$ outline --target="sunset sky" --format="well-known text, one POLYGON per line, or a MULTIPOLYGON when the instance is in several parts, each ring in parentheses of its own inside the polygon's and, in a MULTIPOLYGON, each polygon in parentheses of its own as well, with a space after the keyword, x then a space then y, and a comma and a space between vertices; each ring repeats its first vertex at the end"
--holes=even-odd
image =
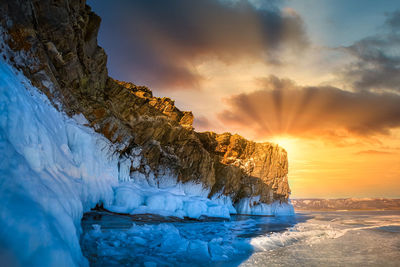
POLYGON ((289 156, 289 178, 293 198, 380 197, 400 197, 400 0, 378 0, 203 0, 142 0, 98 1, 90 0, 89 5, 103 18, 98 41, 107 52, 110 77, 150 87, 156 96, 167 96, 173 99, 180 110, 192 110, 196 118, 194 125, 197 131, 233 132, 258 141, 273 141, 287 149, 289 156))

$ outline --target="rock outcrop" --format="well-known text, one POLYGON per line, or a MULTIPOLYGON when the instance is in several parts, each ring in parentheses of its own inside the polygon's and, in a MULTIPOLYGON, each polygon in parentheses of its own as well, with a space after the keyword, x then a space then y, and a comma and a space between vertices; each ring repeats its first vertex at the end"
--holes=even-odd
POLYGON ((214 163, 216 182, 213 187, 211 194, 221 192, 226 195, 235 196, 234 200, 238 200, 245 197, 260 196, 260 202, 269 203, 278 199, 284 202, 289 196, 290 190, 288 184, 287 176, 288 172, 288 161, 286 151, 280 147, 271 143, 258 143, 247 140, 237 134, 233 135, 229 133, 219 134, 211 132, 206 132, 197 134, 205 149, 212 155, 214 163))
POLYGON ((132 164, 129 170, 142 172, 145 176, 149 173, 144 166, 149 166, 156 177, 164 175, 175 175, 179 181, 184 183, 189 181, 203 184, 203 186, 211 189, 210 197, 216 194, 230 195, 235 202, 245 197, 260 196, 260 202, 269 203, 275 200, 287 201, 290 191, 287 180, 288 168, 287 155, 285 150, 271 143, 255 143, 233 134, 198 133, 193 130, 193 116, 191 112, 180 111, 171 99, 154 97, 148 88, 130 83, 117 81, 108 76, 106 65, 107 57, 103 49, 97 45, 97 35, 101 20, 86 4, 84 0, 16 0, 0 2, 1 26, 1 36, 7 43, 1 47, 3 55, 25 74, 35 86, 45 93, 55 106, 69 115, 83 114, 93 128, 115 144, 115 151, 123 157, 138 152, 135 148, 139 147, 142 160, 140 165, 132 164))

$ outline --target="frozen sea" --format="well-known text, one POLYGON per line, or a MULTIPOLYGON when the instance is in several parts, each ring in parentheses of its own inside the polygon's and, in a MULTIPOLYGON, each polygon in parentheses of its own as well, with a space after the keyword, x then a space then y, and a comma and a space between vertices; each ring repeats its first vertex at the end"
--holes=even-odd
POLYGON ((133 222, 133 218, 101 212, 96 212, 85 215, 82 221, 83 232, 81 239, 83 254, 89 259, 91 266, 400 266, 400 211, 343 211, 341 212, 302 212, 290 217, 243 216, 232 216, 231 220, 219 221, 178 221, 162 222, 157 218, 145 219, 136 217, 133 222))

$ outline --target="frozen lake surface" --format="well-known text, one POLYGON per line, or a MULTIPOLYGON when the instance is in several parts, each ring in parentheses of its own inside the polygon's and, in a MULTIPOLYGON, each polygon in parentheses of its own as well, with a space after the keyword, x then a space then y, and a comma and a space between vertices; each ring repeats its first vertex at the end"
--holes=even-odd
POLYGON ((230 221, 180 221, 160 222, 162 218, 136 218, 134 222, 130 217, 98 212, 87 214, 82 221, 84 232, 81 239, 83 252, 93 266, 244 266, 400 266, 400 211, 359 211, 357 212, 315 212, 299 213, 293 217, 233 216, 230 221))

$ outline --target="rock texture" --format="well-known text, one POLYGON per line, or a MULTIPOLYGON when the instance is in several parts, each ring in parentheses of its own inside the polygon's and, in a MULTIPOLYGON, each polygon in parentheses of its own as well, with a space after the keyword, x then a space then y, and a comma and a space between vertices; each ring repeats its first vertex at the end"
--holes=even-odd
POLYGON ((115 151, 123 157, 137 152, 142 155, 141 165, 132 164, 129 170, 142 172, 145 176, 149 173, 144 166, 149 165, 156 177, 164 175, 175 175, 179 181, 201 183, 211 190, 210 196, 220 193, 231 196, 235 202, 244 197, 260 195, 260 201, 268 203, 274 200, 287 201, 290 191, 287 180, 288 166, 286 150, 269 143, 257 143, 244 139, 238 135, 195 132, 192 126, 193 116, 191 112, 180 111, 171 99, 154 97, 147 87, 114 80, 108 76, 106 65, 107 57, 103 49, 97 45, 97 35, 101 20, 86 4, 84 0, 15 0, 13 1, 0 1, 2 50, 4 57, 24 72, 34 85, 46 94, 56 107, 70 115, 83 114, 93 128, 108 138, 115 146, 115 151))
POLYGON ((269 203, 278 199, 284 201, 289 197, 290 191, 287 178, 288 170, 288 161, 286 151, 280 147, 271 143, 258 143, 247 140, 237 134, 233 135, 229 133, 219 134, 211 132, 206 132, 197 134, 205 149, 212 155, 214 163, 216 182, 212 189, 211 194, 221 192, 226 195, 235 196, 234 200, 238 200, 244 197, 249 197, 257 195, 261 195, 260 202, 269 203))

